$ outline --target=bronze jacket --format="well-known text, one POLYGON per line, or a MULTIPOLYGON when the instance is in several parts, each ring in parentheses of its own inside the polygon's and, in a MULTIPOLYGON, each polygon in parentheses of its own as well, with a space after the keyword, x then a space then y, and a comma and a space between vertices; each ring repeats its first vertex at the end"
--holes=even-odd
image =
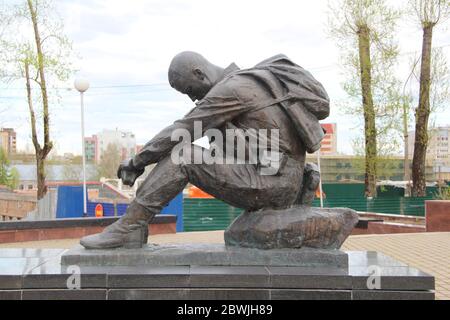
POLYGON ((177 129, 186 129, 191 133, 192 141, 197 140, 200 136, 194 137, 194 123, 199 120, 202 124, 202 134, 209 129, 220 129, 226 137, 225 130, 230 128, 249 129, 279 129, 279 151, 298 160, 304 160, 306 150, 310 151, 305 142, 311 136, 321 140, 320 135, 317 131, 321 129, 317 119, 327 118, 329 111, 329 99, 321 84, 314 79, 310 73, 294 63, 283 55, 277 55, 260 63, 251 69, 241 70, 233 63, 225 70, 224 78, 216 84, 202 100, 197 102, 195 107, 185 116, 164 129, 149 142, 144 147, 133 159, 134 164, 138 169, 155 162, 167 156, 178 141, 171 141, 172 132, 177 129), (300 133, 282 104, 288 100, 292 103, 301 102, 301 107, 308 116, 309 122, 315 122, 313 126, 306 122, 307 128, 313 128, 300 133))

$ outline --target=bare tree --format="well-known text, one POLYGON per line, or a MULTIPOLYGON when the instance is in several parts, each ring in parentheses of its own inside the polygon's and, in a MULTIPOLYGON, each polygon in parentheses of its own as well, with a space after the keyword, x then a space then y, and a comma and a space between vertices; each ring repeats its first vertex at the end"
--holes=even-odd
POLYGON ((63 33, 63 26, 61 20, 55 13, 55 8, 51 0, 22 0, 17 5, 7 6, 3 4, 2 8, 8 25, 3 24, 1 29, 9 31, 2 32, 0 64, 4 68, 0 78, 5 81, 24 81, 30 118, 32 142, 35 150, 37 173, 38 199, 42 199, 46 193, 45 177, 46 179, 45 166, 46 159, 53 146, 50 136, 50 108, 49 81, 55 84, 67 80, 71 72, 70 56, 71 50, 71 44, 63 33), (40 107, 39 112, 36 111, 36 104, 40 107), (42 133, 42 139, 37 138, 42 133), (37 125, 40 120, 42 125, 37 125), (20 34, 16 30, 21 30, 20 34))
POLYGON ((415 116, 416 123, 415 134, 414 152, 412 170, 413 185, 412 196, 426 196, 426 182, 425 178, 426 156, 428 145, 428 127, 431 110, 430 98, 432 62, 432 45, 433 33, 436 26, 450 15, 450 1, 446 0, 410 0, 409 4, 409 8, 412 14, 420 25, 423 31, 422 46, 419 101, 415 116))
POLYGON ((376 187, 378 150, 377 139, 384 134, 390 135, 390 128, 396 123, 395 118, 396 114, 395 109, 397 105, 390 102, 394 86, 397 86, 397 81, 391 72, 398 54, 397 46, 393 38, 399 12, 388 6, 385 0, 341 0, 339 1, 330 1, 329 20, 329 33, 340 48, 342 53, 341 63, 347 75, 347 80, 343 86, 349 97, 359 102, 355 105, 351 105, 346 109, 347 113, 354 115, 363 115, 364 123, 365 189, 366 197, 373 197, 377 195, 376 187))
POLYGON ((62 176, 65 181, 75 181, 77 182, 82 181, 82 166, 70 163, 65 163, 62 168, 62 176))

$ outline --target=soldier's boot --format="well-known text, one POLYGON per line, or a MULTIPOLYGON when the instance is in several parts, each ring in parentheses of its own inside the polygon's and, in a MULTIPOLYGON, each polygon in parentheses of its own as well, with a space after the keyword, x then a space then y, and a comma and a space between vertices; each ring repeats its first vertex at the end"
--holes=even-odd
POLYGON ((148 224, 155 215, 155 213, 134 201, 129 206, 125 215, 121 217, 118 221, 107 227, 101 233, 83 237, 79 243, 87 249, 104 249, 121 248, 121 247, 129 249, 140 248, 147 243, 148 233, 148 224))

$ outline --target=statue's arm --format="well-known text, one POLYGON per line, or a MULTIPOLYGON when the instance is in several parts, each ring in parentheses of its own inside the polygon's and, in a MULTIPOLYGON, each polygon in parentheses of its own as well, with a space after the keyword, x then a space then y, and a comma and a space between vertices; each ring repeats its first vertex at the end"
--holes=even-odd
POLYGON ((146 143, 142 149, 133 159, 133 164, 136 169, 140 169, 145 168, 148 164, 156 163, 167 155, 178 142, 179 141, 171 141, 172 133, 176 130, 182 129, 187 130, 192 133, 193 129, 190 122, 186 122, 179 120, 164 129, 160 132, 152 139, 147 143, 146 143))
POLYGON ((172 150, 173 146, 179 142, 171 140, 172 132, 178 129, 183 129, 190 130, 190 127, 181 121, 178 121, 164 129, 145 145, 141 151, 133 158, 128 160, 120 165, 117 172, 117 177, 123 181, 123 183, 129 186, 133 186, 137 178, 143 174, 147 165, 157 162, 172 150))
POLYGON ((189 130, 192 142, 194 139, 194 122, 199 121, 202 125, 202 134, 207 130, 213 128, 219 128, 248 109, 235 94, 235 90, 231 87, 224 84, 213 88, 209 94, 197 104, 195 108, 183 118, 177 121, 164 129, 145 145, 141 151, 134 157, 133 162, 134 167, 139 170, 150 164, 158 162, 169 154, 174 146, 178 144, 178 140, 172 141, 172 134, 175 130, 180 129, 189 130))

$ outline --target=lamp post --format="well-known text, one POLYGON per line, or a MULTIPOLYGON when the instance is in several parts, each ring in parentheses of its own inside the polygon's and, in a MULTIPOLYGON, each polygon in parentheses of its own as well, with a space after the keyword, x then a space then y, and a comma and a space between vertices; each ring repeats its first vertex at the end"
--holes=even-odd
POLYGON ((317 152, 317 159, 319 171, 319 183, 320 201, 320 207, 322 208, 324 207, 323 194, 322 180, 321 163, 321 155, 320 148, 317 152))
POLYGON ((86 161, 85 156, 84 123, 84 94, 89 88, 89 82, 85 79, 80 78, 75 80, 74 85, 75 89, 80 92, 81 104, 81 123, 82 145, 82 155, 83 177, 83 216, 86 217, 87 215, 87 203, 86 194, 87 190, 86 183, 86 161))

